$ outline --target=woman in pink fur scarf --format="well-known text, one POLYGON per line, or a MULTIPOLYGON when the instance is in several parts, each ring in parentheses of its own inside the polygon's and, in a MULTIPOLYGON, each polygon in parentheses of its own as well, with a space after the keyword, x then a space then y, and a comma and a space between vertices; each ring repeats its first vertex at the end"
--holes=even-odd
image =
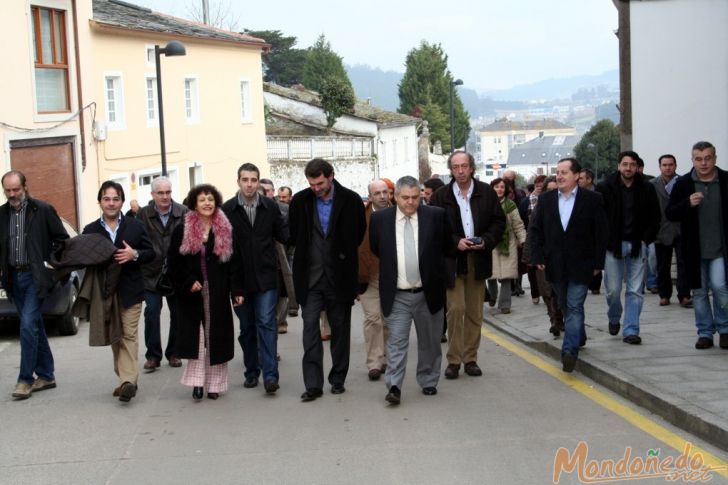
POLYGON ((181 382, 185 385, 192 387, 194 400, 201 400, 206 388, 209 399, 216 399, 228 389, 228 375, 227 362, 234 358, 234 328, 230 300, 236 306, 243 303, 242 291, 232 285, 237 280, 231 276, 241 270, 242 263, 233 250, 233 237, 231 224, 221 210, 222 196, 213 185, 203 184, 191 189, 186 200, 189 211, 182 226, 178 226, 173 233, 167 258, 168 272, 175 288, 178 316, 177 356, 188 360, 181 382))

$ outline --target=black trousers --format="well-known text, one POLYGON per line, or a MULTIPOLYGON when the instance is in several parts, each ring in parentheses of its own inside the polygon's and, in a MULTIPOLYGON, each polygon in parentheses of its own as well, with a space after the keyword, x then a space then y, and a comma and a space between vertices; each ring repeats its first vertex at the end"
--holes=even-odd
POLYGON ((679 237, 674 240, 672 245, 666 245, 655 243, 655 251, 657 263, 657 277, 659 293, 660 298, 669 298, 672 296, 673 288, 671 273, 671 266, 673 250, 675 250, 677 262, 677 280, 676 284, 677 290, 677 294, 679 301, 690 297, 691 295, 685 272, 684 263, 680 246, 680 239, 679 237))
POLYGON ((588 286, 589 290, 592 291, 599 291, 602 283, 602 273, 600 270, 600 272, 593 276, 588 286))
POLYGON ((303 377, 306 390, 322 390, 324 385, 323 370, 323 345, 321 338, 319 321, 321 312, 325 310, 331 330, 330 348, 332 359, 332 367, 327 377, 330 384, 344 384, 348 372, 350 355, 351 313, 353 301, 342 302, 336 300, 335 290, 333 286, 327 283, 325 278, 321 278, 313 287, 309 288, 305 303, 301 304, 303 324, 303 341, 304 353, 302 361, 303 377))

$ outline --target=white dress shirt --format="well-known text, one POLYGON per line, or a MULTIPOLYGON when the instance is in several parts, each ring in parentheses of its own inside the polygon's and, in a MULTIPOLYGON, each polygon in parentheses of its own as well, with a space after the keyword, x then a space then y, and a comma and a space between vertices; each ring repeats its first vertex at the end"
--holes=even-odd
POLYGON ((559 189, 558 194, 558 203, 559 213, 563 230, 566 231, 573 210, 575 198, 577 193, 578 186, 575 186, 572 190, 568 195, 564 195, 559 189))
MULTIPOLYGON (((408 282, 406 273, 404 245, 404 229, 406 217, 397 206, 396 213, 396 240, 397 262, 397 289, 409 289, 421 287, 422 283, 420 279, 413 285, 408 282)), ((416 211, 410 218, 410 222, 414 233, 414 238, 416 249, 416 253, 419 258, 418 222, 416 211)), ((418 271, 419 269, 419 259, 417 263, 418 271)))
POLYGON ((471 178, 470 184, 466 193, 462 193, 457 183, 453 183, 453 190, 455 198, 459 206, 462 224, 466 238, 470 238, 474 237, 474 226, 472 214, 470 207, 470 200, 472 196, 474 188, 474 183, 471 178))

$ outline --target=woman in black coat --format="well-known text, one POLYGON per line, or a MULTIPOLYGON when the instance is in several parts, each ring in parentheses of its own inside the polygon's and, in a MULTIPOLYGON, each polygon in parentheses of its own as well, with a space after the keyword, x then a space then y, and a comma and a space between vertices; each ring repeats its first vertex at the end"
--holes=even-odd
POLYGON ((242 291, 233 287, 235 279, 232 275, 239 271, 239 259, 233 252, 232 226, 221 210, 222 198, 218 190, 211 185, 203 184, 191 189, 186 199, 189 210, 182 226, 178 226, 173 233, 167 259, 168 273, 175 288, 178 319, 178 356, 189 360, 182 378, 182 384, 193 387, 193 399, 200 400, 206 387, 209 399, 215 399, 228 389, 227 362, 234 358, 234 330, 230 300, 232 294, 233 304, 237 306, 243 303, 242 291))

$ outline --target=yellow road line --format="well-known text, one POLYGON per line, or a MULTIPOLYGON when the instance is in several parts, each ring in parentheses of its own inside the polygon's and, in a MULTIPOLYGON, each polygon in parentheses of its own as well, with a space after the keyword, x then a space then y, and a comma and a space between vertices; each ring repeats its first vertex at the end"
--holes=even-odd
MULTIPOLYGON (((648 418, 620 403, 585 382, 575 375, 565 373, 557 366, 548 362, 544 359, 495 333, 490 329, 483 327, 481 331, 483 336, 509 351, 585 396, 624 419, 631 424, 678 451, 682 452, 687 441, 678 435, 648 418)), ((692 444, 692 452, 701 454, 706 465, 716 468, 715 472, 728 478, 728 462, 692 444)))

